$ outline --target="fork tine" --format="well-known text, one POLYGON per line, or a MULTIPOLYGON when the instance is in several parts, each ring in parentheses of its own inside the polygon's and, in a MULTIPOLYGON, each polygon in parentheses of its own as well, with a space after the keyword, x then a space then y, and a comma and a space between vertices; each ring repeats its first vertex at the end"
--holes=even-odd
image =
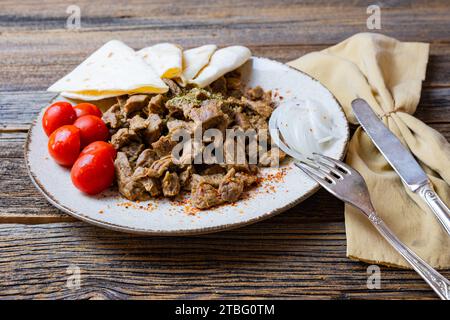
POLYGON ((328 161, 338 167, 344 170, 345 172, 350 173, 354 170, 353 169, 344 163, 340 161, 324 155, 316 153, 312 153, 315 154, 313 155, 320 159, 324 159, 328 161))
POLYGON ((333 175, 340 179, 343 179, 343 173, 340 171, 334 166, 332 166, 326 163, 320 158, 315 159, 311 158, 307 158, 309 159, 315 163, 321 171, 325 172, 328 174, 333 175))
POLYGON ((297 162, 294 164, 314 180, 322 184, 326 183, 324 184, 336 183, 334 178, 332 177, 328 174, 313 167, 311 164, 301 161, 302 162, 297 162))

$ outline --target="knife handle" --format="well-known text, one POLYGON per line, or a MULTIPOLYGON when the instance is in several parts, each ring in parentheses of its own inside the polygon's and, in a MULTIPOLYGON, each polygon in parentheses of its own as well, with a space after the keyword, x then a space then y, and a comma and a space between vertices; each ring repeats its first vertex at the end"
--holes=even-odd
POLYGON ((450 300, 450 282, 444 276, 439 273, 429 265, 410 249, 399 240, 376 213, 372 207, 372 211, 367 212, 369 219, 374 226, 380 233, 397 251, 400 254, 406 259, 413 268, 430 286, 439 296, 442 300, 450 300))
POLYGON ((426 184, 418 189, 417 192, 430 208, 450 237, 450 209, 446 206, 433 189, 430 184, 426 184))

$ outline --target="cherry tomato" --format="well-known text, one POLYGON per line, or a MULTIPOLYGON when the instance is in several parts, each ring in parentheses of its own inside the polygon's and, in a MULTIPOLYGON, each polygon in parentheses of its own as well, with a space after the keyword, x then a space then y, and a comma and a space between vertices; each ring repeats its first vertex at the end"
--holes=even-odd
POLYGON ((60 127, 64 125, 68 125, 73 124, 76 119, 76 113, 70 103, 62 101, 53 103, 51 106, 49 106, 45 112, 42 120, 42 124, 45 132, 49 137, 53 132, 60 127))
POLYGON ((84 148, 80 154, 80 156, 87 154, 92 154, 94 155, 100 152, 108 152, 113 160, 116 158, 117 152, 113 146, 109 143, 102 141, 96 141, 89 144, 89 145, 84 148))
POLYGON ((92 142, 97 141, 104 141, 108 139, 109 135, 109 131, 102 119, 96 116, 90 115, 86 115, 79 118, 74 122, 74 126, 80 129, 81 139, 81 145, 82 147, 86 146, 92 142))
POLYGON ((85 115, 93 115, 101 118, 102 117, 102 113, 100 109, 95 105, 90 103, 81 103, 73 107, 76 114, 77 118, 81 117, 85 115))
POLYGON ((53 132, 50 136, 48 143, 48 149, 49 153, 56 162, 61 165, 66 166, 70 166, 76 161, 78 156, 80 152, 80 130, 76 127, 72 125, 64 125, 53 132))
POLYGON ((71 169, 71 178, 74 185, 81 191, 91 195, 99 193, 109 187, 113 182, 115 173, 113 160, 108 152, 99 152, 95 154, 84 154, 79 157, 71 169))

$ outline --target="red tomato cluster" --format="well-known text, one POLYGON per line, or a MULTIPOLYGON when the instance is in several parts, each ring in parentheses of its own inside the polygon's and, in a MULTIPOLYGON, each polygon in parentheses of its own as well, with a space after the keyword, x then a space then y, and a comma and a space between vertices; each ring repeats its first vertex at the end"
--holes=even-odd
POLYGON ((49 138, 48 145, 48 152, 59 165, 71 167, 71 178, 74 185, 80 190, 91 195, 96 194, 106 189, 112 184, 114 177, 114 160, 116 156, 116 151, 113 146, 105 141, 109 139, 109 132, 105 124, 101 118, 102 114, 101 110, 96 106, 90 103, 81 103, 73 107, 70 103, 61 101, 53 104, 45 111, 42 122, 43 128, 49 138))

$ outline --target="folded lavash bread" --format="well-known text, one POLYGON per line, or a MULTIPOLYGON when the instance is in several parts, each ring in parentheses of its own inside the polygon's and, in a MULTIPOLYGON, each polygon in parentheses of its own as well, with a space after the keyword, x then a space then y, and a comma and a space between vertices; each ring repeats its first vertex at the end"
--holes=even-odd
POLYGON ((178 46, 174 44, 168 43, 160 43, 155 45, 141 49, 136 53, 148 64, 149 64, 160 78, 175 78, 180 76, 182 72, 183 66, 183 56, 182 49, 178 46))
POLYGON ((154 71, 141 57, 137 56, 134 50, 118 40, 111 40, 97 50, 71 72, 59 80, 46 90, 60 93, 64 97, 89 101, 102 99, 126 94, 147 93, 162 93, 167 92, 168 88, 166 84, 162 81, 154 71))
POLYGON ((248 48, 241 46, 231 46, 229 47, 223 48, 216 51, 214 53, 211 57, 208 65, 202 69, 198 75, 194 79, 188 82, 196 85, 201 88, 205 87, 227 73, 234 70, 238 68, 246 62, 251 56, 251 52, 248 48))
POLYGON ((195 78, 202 69, 208 64, 213 53, 217 50, 217 46, 210 44, 190 49, 183 51, 183 71, 180 77, 179 82, 182 86, 184 86, 195 78))

